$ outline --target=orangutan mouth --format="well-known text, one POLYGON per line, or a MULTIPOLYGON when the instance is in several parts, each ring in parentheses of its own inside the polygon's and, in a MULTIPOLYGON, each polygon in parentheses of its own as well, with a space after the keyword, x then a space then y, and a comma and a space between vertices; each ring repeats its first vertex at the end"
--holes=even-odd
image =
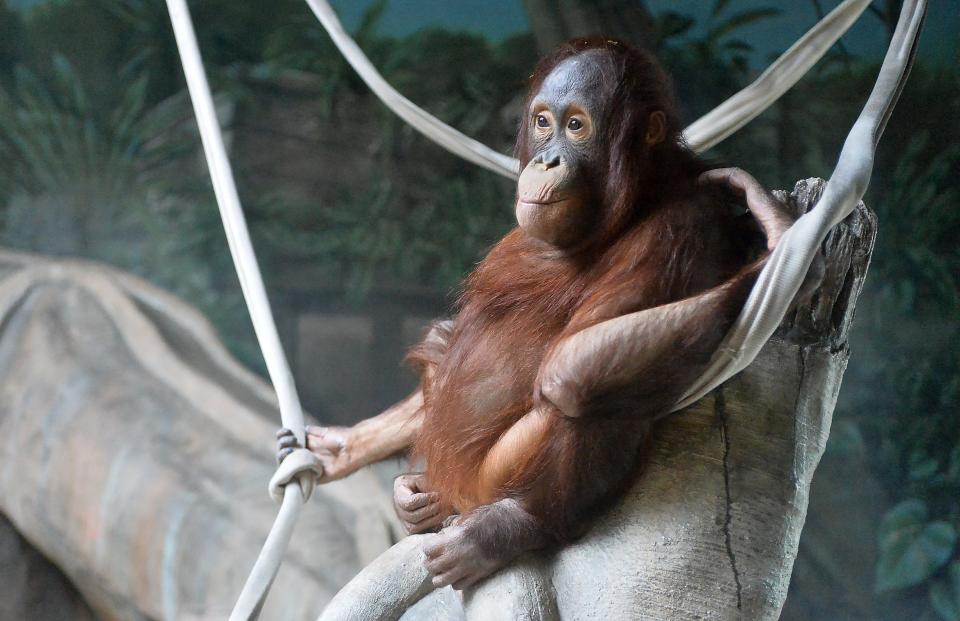
POLYGON ((539 208, 569 201, 569 197, 564 197, 554 198, 552 197, 547 200, 542 200, 522 198, 517 199, 519 204, 529 207, 537 207, 539 208))

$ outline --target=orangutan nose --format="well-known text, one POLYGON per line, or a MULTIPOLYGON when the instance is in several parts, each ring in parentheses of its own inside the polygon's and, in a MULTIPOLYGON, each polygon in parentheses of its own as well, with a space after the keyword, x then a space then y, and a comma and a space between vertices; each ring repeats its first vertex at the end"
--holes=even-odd
POLYGON ((562 162, 561 156, 557 150, 551 148, 537 154, 534 159, 534 163, 543 170, 547 170, 559 166, 562 162))

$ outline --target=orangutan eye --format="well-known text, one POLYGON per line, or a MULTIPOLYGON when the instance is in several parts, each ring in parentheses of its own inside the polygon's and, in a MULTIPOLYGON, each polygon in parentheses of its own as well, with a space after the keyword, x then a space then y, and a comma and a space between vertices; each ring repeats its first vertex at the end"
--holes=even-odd
POLYGON ((571 118, 568 123, 568 129, 575 132, 583 128, 583 122, 576 118, 571 118))
POLYGON ((546 116, 542 114, 538 114, 536 117, 536 123, 537 127, 544 128, 549 127, 549 122, 546 116))

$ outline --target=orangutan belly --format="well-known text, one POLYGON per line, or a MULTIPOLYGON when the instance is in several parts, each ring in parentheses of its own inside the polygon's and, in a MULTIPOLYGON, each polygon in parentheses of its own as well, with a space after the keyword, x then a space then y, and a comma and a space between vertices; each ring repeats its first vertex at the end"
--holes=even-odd
POLYGON ((544 350, 527 340, 503 338, 512 331, 491 329, 483 335, 469 334, 469 338, 453 343, 447 357, 437 372, 428 403, 419 450, 427 462, 428 479, 453 507, 463 512, 488 498, 489 492, 480 485, 480 473, 487 455, 506 433, 532 409, 534 384, 544 350), (427 439, 440 430, 457 430, 445 434, 443 443, 427 439))

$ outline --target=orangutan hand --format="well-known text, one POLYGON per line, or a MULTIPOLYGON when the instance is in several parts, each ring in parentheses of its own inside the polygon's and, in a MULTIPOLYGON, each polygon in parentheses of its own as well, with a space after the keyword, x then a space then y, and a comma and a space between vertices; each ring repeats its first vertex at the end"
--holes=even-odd
MULTIPOLYGON (((306 430, 306 448, 316 456, 323 469, 323 473, 318 479, 318 483, 325 483, 342 478, 354 472, 364 464, 358 462, 352 449, 353 429, 348 427, 330 427, 308 426, 306 430)), ((282 427, 277 433, 277 463, 281 462, 296 448, 300 448, 293 431, 282 427)))

